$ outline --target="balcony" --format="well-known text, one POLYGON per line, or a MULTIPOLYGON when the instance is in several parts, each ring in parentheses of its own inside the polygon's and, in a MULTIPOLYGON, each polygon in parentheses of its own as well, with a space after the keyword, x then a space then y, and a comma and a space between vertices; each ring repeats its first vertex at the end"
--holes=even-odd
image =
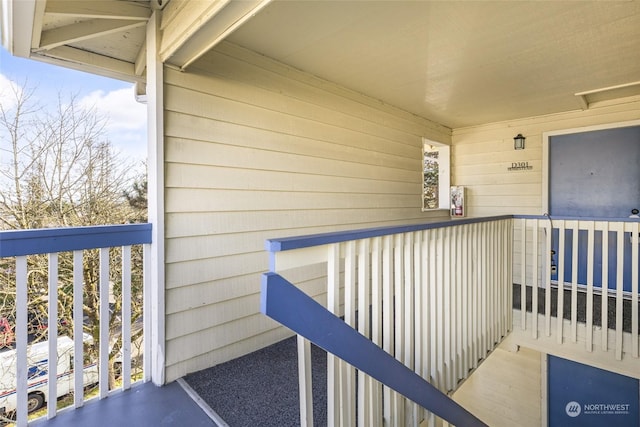
POLYGON ((271 255, 271 272, 263 278, 263 312, 299 333, 300 399, 302 425, 312 425, 311 368, 308 339, 334 355, 328 358, 327 410, 330 425, 382 425, 382 420, 409 426, 424 422, 432 426, 439 417, 449 422, 466 413, 442 396, 453 394, 502 341, 512 346, 523 346, 637 378, 638 374, 638 221, 634 219, 607 220, 540 216, 508 216, 280 239, 270 241, 267 248, 271 255), (423 395, 433 392, 431 385, 442 393, 421 404, 406 386, 411 380, 411 371, 426 381, 418 387, 423 395), (311 286, 300 270, 317 266, 326 271, 327 287, 311 286), (382 375, 393 365, 394 358, 407 368, 399 383, 382 375), (366 364, 376 352, 380 347, 388 357, 377 358, 379 370, 366 364), (375 346, 360 343, 359 334, 375 346), (335 337, 344 334, 351 338, 340 341, 335 337), (334 328, 323 328, 332 321, 334 328))
MULTIPOLYGON (((528 216, 502 216, 268 240, 270 272, 264 275, 262 311, 299 334, 297 338, 301 425, 314 425, 311 342, 328 351, 326 374, 326 416, 330 425, 379 425, 392 419, 397 425, 436 424, 440 419, 459 425, 484 425, 449 397, 502 342, 520 345, 637 377, 638 355, 638 222, 633 220, 609 221, 528 216)), ((147 273, 137 280, 129 262, 131 251, 142 253, 143 266, 148 264, 150 224, 137 225, 0 232, 0 262, 15 264, 16 296, 15 348, 7 351, 16 353, 16 424, 27 425, 29 385, 28 293, 30 257, 47 254, 48 278, 62 276, 56 267, 73 263, 73 302, 72 331, 83 330, 83 259, 89 250, 99 252, 99 295, 112 297, 99 299, 96 372, 97 395, 85 401, 82 375, 74 376, 73 402, 67 409, 57 410, 54 399, 47 399, 46 418, 34 423, 57 425, 83 425, 131 418, 130 408, 136 405, 136 425, 157 425, 165 417, 178 416, 194 425, 212 425, 216 415, 201 409, 176 383, 158 388, 149 383, 149 340, 142 339, 142 374, 132 378, 132 314, 122 310, 118 326, 122 349, 122 383, 110 383, 109 355, 113 341, 114 329, 110 307, 114 302, 109 283, 117 264, 119 306, 131 307, 130 281, 142 280, 145 294, 150 285, 147 273)), ((82 372, 85 357, 82 334, 73 334, 73 372, 82 372)), ((49 351, 55 351, 61 339, 56 322, 48 322, 47 339, 49 351)), ((52 360, 43 371, 48 379, 64 372, 52 360)), ((59 296, 57 281, 48 279, 49 301, 59 296)), ((147 337, 149 308, 145 299, 143 330, 147 337)), ((48 306, 48 319, 58 319, 56 303, 48 306)), ((47 382, 48 396, 56 393, 56 381, 47 382)))

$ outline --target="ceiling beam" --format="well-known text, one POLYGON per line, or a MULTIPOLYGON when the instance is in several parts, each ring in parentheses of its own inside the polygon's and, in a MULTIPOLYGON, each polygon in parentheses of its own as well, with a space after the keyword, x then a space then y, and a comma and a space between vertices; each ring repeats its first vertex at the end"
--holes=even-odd
POLYGON ((115 33, 147 25, 145 21, 115 20, 92 19, 90 20, 65 26, 43 32, 40 45, 36 50, 48 50, 60 46, 115 33))
POLYGON ((37 58, 42 61, 66 67, 121 80, 133 82, 145 82, 144 76, 136 76, 134 70, 134 64, 129 62, 123 61, 67 46, 61 46, 50 50, 41 52, 34 52, 32 56, 37 58))
POLYGON ((146 55, 147 51, 146 44, 146 40, 138 52, 134 65, 134 72, 136 76, 142 76, 146 67, 146 55))
POLYGON ((92 1, 80 0, 48 0, 45 12, 49 15, 64 15, 82 18, 109 19, 130 20, 138 20, 145 21, 150 17, 151 13, 149 6, 136 2, 108 0, 96 0, 92 1))
POLYGON ((200 10, 196 11, 193 7, 182 9, 180 19, 174 17, 171 23, 165 27, 159 54, 162 61, 170 63, 184 69, 211 49, 248 20, 269 4, 271 0, 228 1, 200 2, 200 10), (191 18, 195 12, 197 18, 191 18))
POLYGON ((32 49, 37 47, 40 43, 43 25, 46 2, 36 2, 33 19, 34 23, 33 24, 31 44, 32 49))
POLYGON ((187 2, 183 0, 176 1, 172 0, 163 12, 161 25, 162 33, 162 39, 160 40, 159 51, 160 59, 164 62, 169 58, 174 55, 187 40, 192 37, 230 2, 230 0, 217 0, 209 2, 196 2, 189 7, 184 7, 187 2))

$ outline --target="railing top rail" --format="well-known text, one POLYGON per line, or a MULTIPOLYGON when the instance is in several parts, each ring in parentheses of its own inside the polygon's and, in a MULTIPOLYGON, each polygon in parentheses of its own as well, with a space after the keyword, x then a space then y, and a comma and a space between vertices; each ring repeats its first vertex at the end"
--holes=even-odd
POLYGON ((501 220, 513 218, 513 214, 500 216, 458 219, 452 220, 408 225, 398 226, 392 226, 343 231, 301 236, 282 238, 268 239, 266 242, 266 250, 269 252, 277 252, 311 247, 362 239, 402 233, 441 228, 452 226, 485 222, 501 220))
POLYGON ((62 252, 87 249, 124 246, 151 243, 151 236, 152 224, 144 223, 140 224, 108 225, 103 226, 71 227, 0 231, 0 257, 5 257, 62 252))
POLYGON ((620 217, 621 218, 603 217, 582 217, 570 216, 530 215, 512 215, 513 218, 518 219, 534 219, 549 220, 547 219, 555 220, 578 221, 595 221, 618 222, 636 222, 640 221, 640 218, 620 217))

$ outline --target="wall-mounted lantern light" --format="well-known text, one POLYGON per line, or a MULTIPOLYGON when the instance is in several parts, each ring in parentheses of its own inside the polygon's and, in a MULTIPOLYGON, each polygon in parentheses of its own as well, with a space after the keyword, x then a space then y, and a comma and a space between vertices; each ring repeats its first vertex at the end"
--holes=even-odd
POLYGON ((526 139, 522 134, 518 134, 518 135, 514 137, 514 149, 517 150, 524 149, 525 147, 525 139, 526 139))

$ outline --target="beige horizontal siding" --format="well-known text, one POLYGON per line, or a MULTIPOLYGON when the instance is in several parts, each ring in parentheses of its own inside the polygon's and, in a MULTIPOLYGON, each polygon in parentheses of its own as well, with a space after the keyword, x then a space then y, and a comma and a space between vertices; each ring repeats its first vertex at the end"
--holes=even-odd
MULTIPOLYGON (((421 222, 446 218, 447 211, 421 212, 421 162, 423 137, 450 144, 449 129, 225 42, 184 73, 165 69, 166 331, 167 380, 229 360, 279 340, 290 334, 259 313, 260 274, 268 269, 268 255, 264 250, 266 238, 421 222)), ((286 274, 319 301, 324 301, 324 265, 286 274)))
POLYGON ((640 100, 636 97, 613 101, 603 102, 592 105, 587 111, 576 111, 458 129, 452 131, 452 185, 462 185, 466 187, 467 215, 475 217, 500 214, 543 214, 543 133, 599 125, 612 124, 640 119, 640 100), (517 151, 513 149, 513 137, 520 132, 526 137, 526 149, 517 151), (531 170, 507 171, 516 162, 528 162, 531 170))

